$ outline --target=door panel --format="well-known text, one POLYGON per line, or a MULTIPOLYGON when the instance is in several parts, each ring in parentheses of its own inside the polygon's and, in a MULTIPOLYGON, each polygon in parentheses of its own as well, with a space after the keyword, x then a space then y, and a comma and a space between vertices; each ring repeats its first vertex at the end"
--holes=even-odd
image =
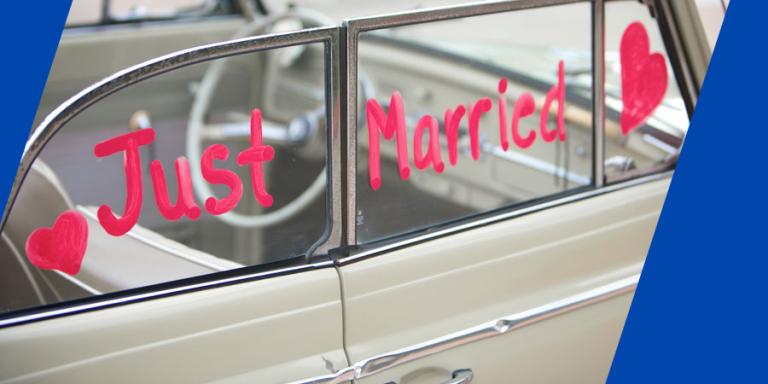
POLYGON ((631 302, 631 295, 627 294, 582 309, 569 314, 533 324, 501 336, 466 344, 384 372, 358 381, 358 383, 387 383, 393 381, 399 384, 429 383, 438 384, 446 382, 454 371, 462 369, 471 369, 474 377, 471 383, 578 383, 593 384, 605 381, 625 318, 631 302))
POLYGON ((262 383, 281 382, 329 373, 329 366, 338 369, 346 365, 341 342, 342 319, 337 272, 329 267, 321 269, 155 300, 3 329, 0 333, 0 376, 3 382, 102 382, 108 377, 110 382, 255 382, 262 383))
MULTIPOLYGON (((562 300, 635 277, 640 273, 668 186, 666 179, 641 184, 409 247, 341 267, 346 303, 346 336, 350 359, 355 362, 405 348, 562 300)), ((443 370, 442 381, 454 369, 472 368, 478 383, 562 381, 567 376, 569 382, 598 382, 604 380, 632 297, 627 294, 618 297, 610 295, 592 304, 510 332, 503 336, 463 345, 373 376, 360 382, 394 382, 433 383, 441 380, 409 378, 409 374, 425 368, 443 370), (572 358, 561 365, 556 362, 567 356, 572 358)))

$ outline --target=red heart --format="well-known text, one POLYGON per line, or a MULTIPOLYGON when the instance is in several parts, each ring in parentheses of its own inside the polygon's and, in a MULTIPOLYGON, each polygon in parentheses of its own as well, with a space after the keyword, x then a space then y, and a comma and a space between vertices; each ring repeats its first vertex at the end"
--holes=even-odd
POLYGON ((82 260, 86 250, 88 235, 88 223, 81 213, 69 209, 58 216, 52 228, 43 227, 37 229, 31 233, 26 242, 26 254, 32 264, 42 269, 51 270, 56 269, 75 276, 80 270, 82 260))
POLYGON ((642 124, 653 112, 663 99, 667 88, 668 78, 665 57, 659 53, 650 54, 649 39, 645 27, 639 22, 634 22, 628 26, 622 37, 620 51, 622 87, 622 98, 623 106, 620 117, 620 123, 623 135, 625 135, 642 124))

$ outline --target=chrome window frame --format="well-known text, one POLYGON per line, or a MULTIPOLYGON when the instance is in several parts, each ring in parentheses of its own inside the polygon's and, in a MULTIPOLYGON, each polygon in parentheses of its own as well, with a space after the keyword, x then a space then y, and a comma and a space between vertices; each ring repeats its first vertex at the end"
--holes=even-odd
POLYGON ((0 328, 153 299, 178 294, 252 281, 323 268, 334 267, 327 256, 328 249, 340 247, 341 231, 339 227, 341 210, 337 208, 340 201, 341 187, 339 175, 341 171, 341 135, 339 73, 340 27, 322 27, 298 31, 237 39, 186 49, 155 58, 120 71, 88 87, 66 101, 49 114, 38 126, 27 141, 0 223, 0 232, 4 229, 21 186, 33 163, 53 136, 66 124, 87 108, 110 95, 129 86, 162 74, 191 65, 228 57, 306 44, 322 43, 324 47, 326 118, 330 123, 327 132, 327 218, 325 231, 321 239, 307 251, 306 257, 298 257, 286 261, 252 266, 175 281, 44 306, 8 312, 0 315, 0 328))

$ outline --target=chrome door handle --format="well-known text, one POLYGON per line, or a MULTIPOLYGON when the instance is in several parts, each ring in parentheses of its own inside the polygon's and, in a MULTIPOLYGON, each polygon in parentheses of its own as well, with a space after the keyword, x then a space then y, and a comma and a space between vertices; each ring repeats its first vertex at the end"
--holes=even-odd
POLYGON ((443 382, 442 384, 470 384, 473 379, 474 375, 471 369, 462 369, 453 372, 453 377, 451 380, 443 382))

